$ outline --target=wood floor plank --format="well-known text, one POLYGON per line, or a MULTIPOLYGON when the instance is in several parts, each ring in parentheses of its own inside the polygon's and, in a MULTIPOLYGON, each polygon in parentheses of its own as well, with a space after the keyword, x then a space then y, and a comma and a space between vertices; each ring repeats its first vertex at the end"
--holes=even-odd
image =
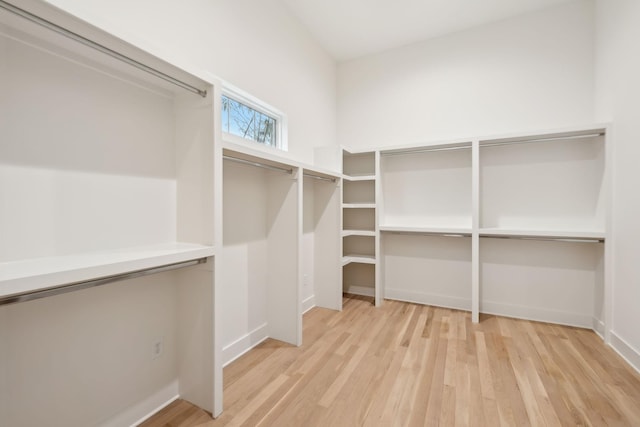
POLYGON ((225 411, 214 421, 209 414, 183 400, 175 401, 141 425, 145 427, 298 426, 312 427, 381 426, 600 426, 640 426, 640 376, 594 333, 583 329, 483 315, 479 324, 473 324, 468 312, 386 300, 381 308, 374 307, 371 298, 344 295, 342 312, 314 308, 304 315, 303 346, 296 347, 271 340, 267 340, 225 368, 225 411))

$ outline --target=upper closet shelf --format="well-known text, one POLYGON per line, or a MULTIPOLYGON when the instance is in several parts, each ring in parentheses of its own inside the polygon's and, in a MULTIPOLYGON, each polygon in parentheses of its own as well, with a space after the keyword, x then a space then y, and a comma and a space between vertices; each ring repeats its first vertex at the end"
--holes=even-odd
POLYGON ((471 236, 472 232, 470 228, 453 228, 431 227, 412 227, 402 226, 382 225, 378 228, 383 232, 409 233, 451 236, 471 236))
POLYGON ((131 248, 102 252, 38 258, 19 261, 0 263, 0 301, 6 297, 17 296, 94 280, 198 260, 216 255, 214 247, 184 243, 169 243, 157 245, 131 248))
POLYGON ((340 173, 309 165, 287 157, 271 152, 273 150, 267 147, 251 147, 239 143, 227 141, 223 141, 223 155, 225 159, 268 169, 279 170, 285 173, 292 173, 298 169, 303 169, 303 176, 323 181, 338 182, 341 177, 340 173))
POLYGON ((552 230, 530 229, 513 229, 491 228, 481 228, 479 233, 481 237, 502 237, 506 238, 510 237, 517 238, 525 238, 562 239, 591 240, 604 240, 606 236, 606 232, 599 230, 552 230))

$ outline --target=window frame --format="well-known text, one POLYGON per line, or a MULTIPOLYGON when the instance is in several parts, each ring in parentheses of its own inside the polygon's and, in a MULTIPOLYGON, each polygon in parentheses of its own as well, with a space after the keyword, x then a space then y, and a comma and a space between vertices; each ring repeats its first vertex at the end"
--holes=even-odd
POLYGON ((218 118, 221 122, 221 129, 222 127, 222 96, 226 97, 245 105, 254 110, 275 119, 275 144, 269 145, 249 138, 245 138, 222 130, 223 139, 236 143, 249 144, 268 149, 274 149, 286 152, 288 151, 287 118, 286 114, 254 96, 242 90, 227 83, 222 84, 220 103, 220 113, 218 118))

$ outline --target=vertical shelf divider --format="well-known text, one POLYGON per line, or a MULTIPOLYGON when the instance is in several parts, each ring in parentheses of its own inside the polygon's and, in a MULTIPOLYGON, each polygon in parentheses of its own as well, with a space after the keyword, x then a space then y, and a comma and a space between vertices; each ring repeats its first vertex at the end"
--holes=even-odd
POLYGON ((378 307, 382 306, 384 295, 382 290, 383 278, 383 271, 381 252, 380 216, 381 216, 383 200, 382 198, 381 173, 381 154, 379 150, 375 150, 375 201, 376 205, 375 212, 375 281, 374 287, 375 291, 375 306, 378 307))
POLYGON ((480 213, 480 180, 479 141, 475 139, 472 143, 472 178, 471 182, 472 186, 472 257, 471 306, 472 323, 479 323, 479 319, 480 283, 480 258, 479 235, 480 213))

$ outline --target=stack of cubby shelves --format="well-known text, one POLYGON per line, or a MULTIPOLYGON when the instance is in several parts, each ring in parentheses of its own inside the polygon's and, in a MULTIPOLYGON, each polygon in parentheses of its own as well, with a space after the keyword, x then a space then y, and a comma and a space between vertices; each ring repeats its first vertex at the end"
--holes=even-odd
POLYGON ((373 151, 359 152, 343 150, 342 154, 343 170, 343 187, 342 191, 343 225, 342 233, 343 241, 343 292, 375 297, 376 305, 380 304, 380 294, 376 285, 378 250, 379 242, 377 226, 376 193, 376 172, 379 154, 373 151))
MULTIPOLYGON (((368 274, 379 293, 387 298, 471 311, 473 321, 479 321, 480 312, 591 328, 604 335, 609 299, 609 252, 608 201, 610 147, 606 144, 607 125, 596 125, 559 130, 408 146, 396 146, 357 154, 344 152, 344 220, 345 256, 355 247, 377 271, 368 274), (369 238, 368 245, 345 241, 353 236, 369 238)), ((359 277, 345 269, 344 282, 346 291, 359 277)), ((345 264, 361 258, 345 257, 345 264)))

